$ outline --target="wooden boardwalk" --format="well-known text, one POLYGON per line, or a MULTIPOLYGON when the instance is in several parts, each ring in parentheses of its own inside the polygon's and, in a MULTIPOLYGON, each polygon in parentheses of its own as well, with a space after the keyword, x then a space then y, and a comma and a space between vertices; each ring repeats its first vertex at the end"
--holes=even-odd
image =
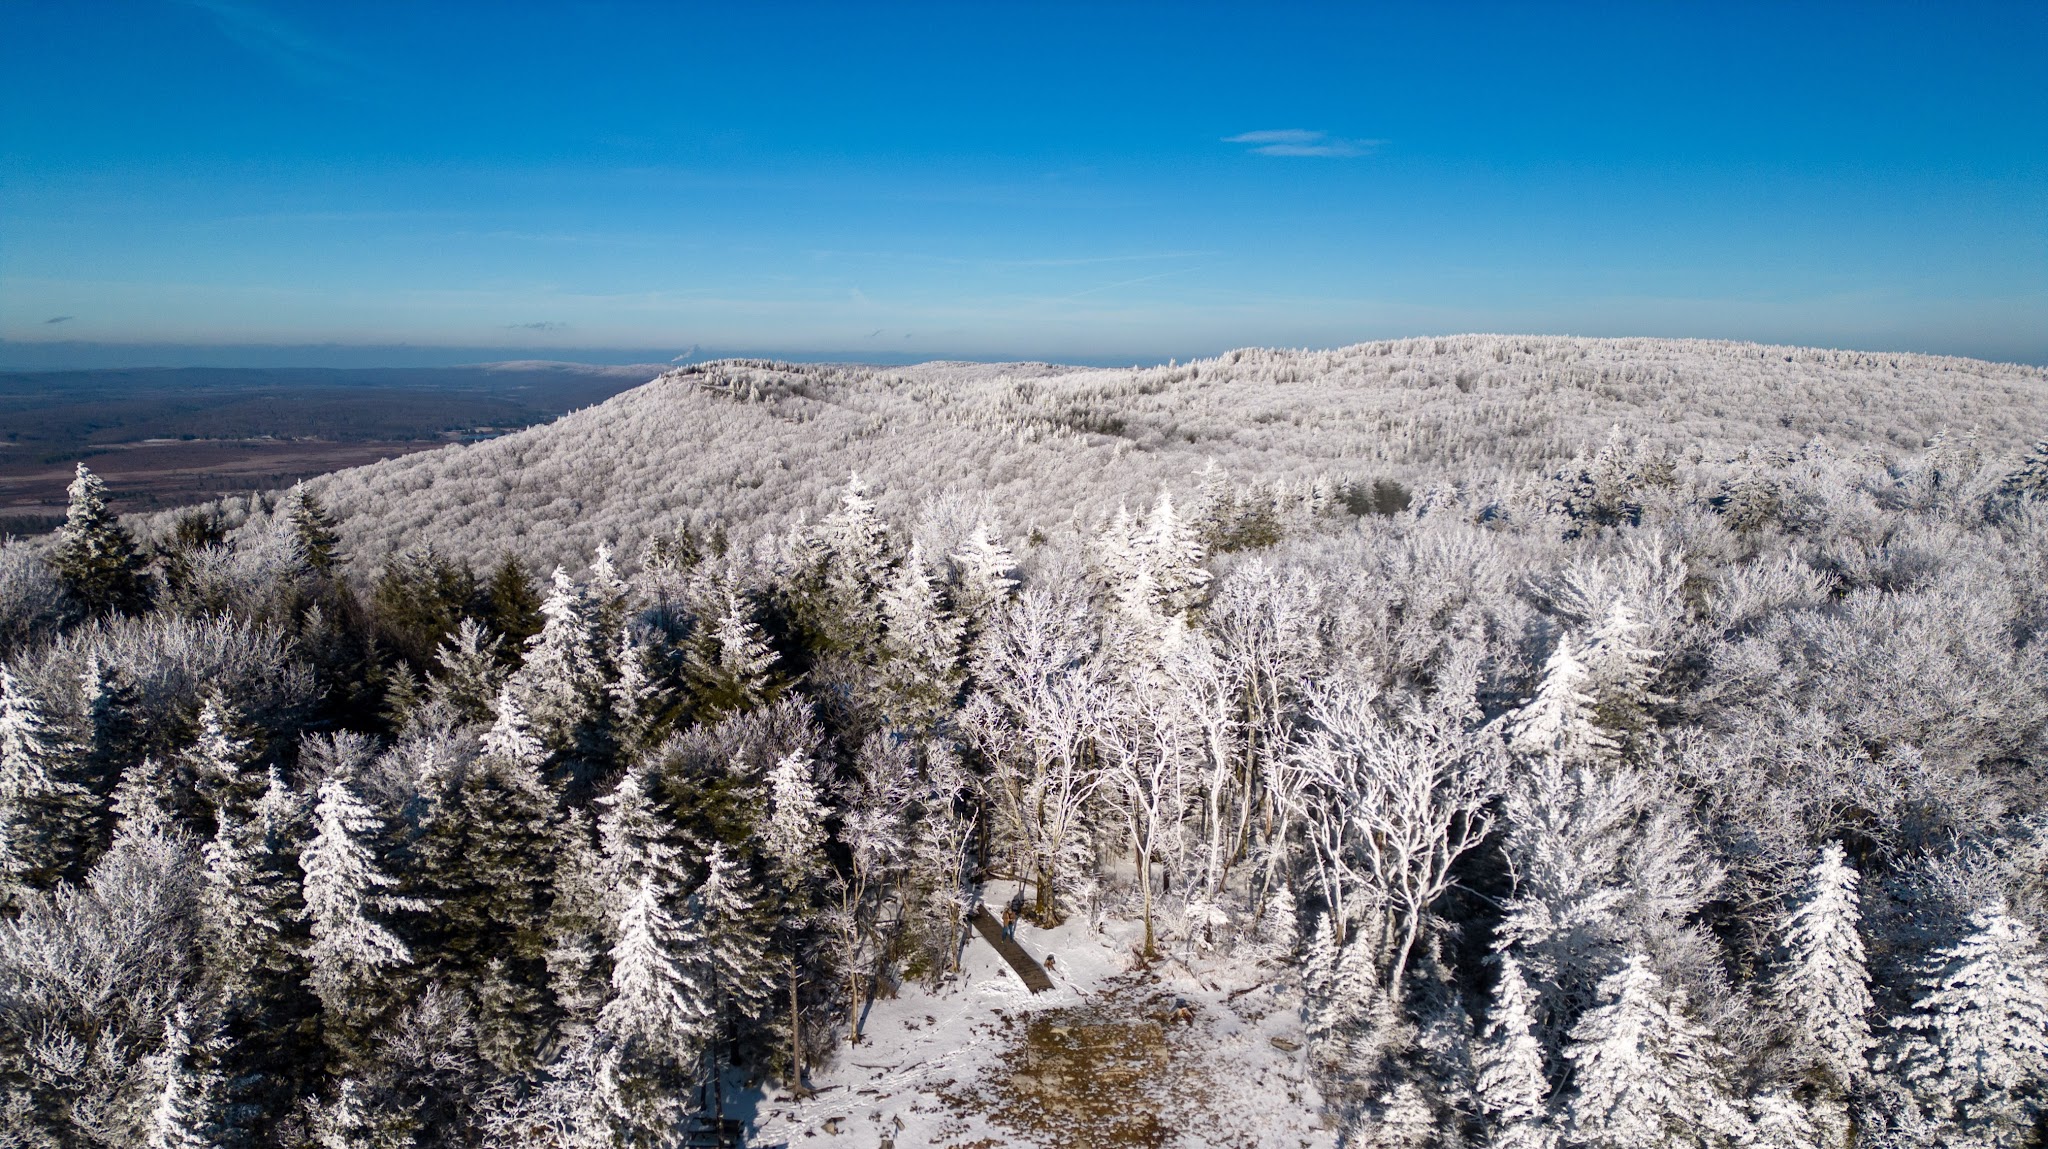
POLYGON ((1016 941, 1003 938, 1000 923, 983 907, 977 905, 972 921, 981 936, 1002 955, 1032 994, 1052 989, 1053 983, 1044 968, 1016 941))

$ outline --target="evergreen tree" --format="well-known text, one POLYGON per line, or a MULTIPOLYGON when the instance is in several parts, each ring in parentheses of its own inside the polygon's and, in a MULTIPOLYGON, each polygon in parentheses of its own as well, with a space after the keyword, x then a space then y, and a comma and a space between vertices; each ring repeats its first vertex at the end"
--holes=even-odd
POLYGON ((246 820, 266 787, 266 776, 255 768, 252 740, 243 735, 241 715, 218 691, 209 691, 202 701, 197 720, 197 738, 181 759, 178 773, 207 804, 206 820, 218 821, 223 818, 246 820))
POLYGON ((537 766, 545 762, 548 756, 548 749, 533 732, 531 724, 513 688, 507 685, 500 689, 495 705, 495 715, 492 727, 482 736, 481 747, 484 754, 492 758, 537 766))
POLYGON ((772 1005, 773 971, 768 955, 768 924, 761 898, 745 866, 719 845, 708 855, 706 877, 691 898, 691 908, 699 924, 698 933, 707 940, 701 958, 722 1034, 734 1034, 734 1026, 754 1023, 766 1015, 772 1005))
POLYGON ((612 657, 615 675, 606 687, 609 726, 613 739, 623 754, 650 749, 662 724, 662 715, 668 704, 669 693, 650 670, 649 664, 654 654, 623 626, 612 657))
POLYGON ((609 1043, 609 1055, 601 1077, 600 1089, 629 1146, 666 1144, 676 1123, 704 1042, 705 994, 691 972, 688 956, 701 942, 663 907, 676 893, 662 888, 650 873, 628 899, 618 922, 619 941, 612 949, 612 994, 598 1017, 598 1030, 609 1043))
POLYGON ((51 562, 67 592, 90 615, 139 613, 149 605, 144 560, 131 536, 108 506, 105 484, 81 462, 69 490, 69 507, 51 562))
POLYGON ((977 522, 960 552, 951 556, 958 574, 952 597, 960 619, 972 638, 990 627, 999 612, 1008 604, 1019 581, 1014 577, 1017 565, 1015 556, 986 522, 977 522))
POLYGON ((1801 1060, 1826 1075, 1836 1093, 1848 1093, 1866 1071, 1866 1054, 1874 1044, 1868 1020, 1873 1004, 1868 985, 1864 949, 1859 932, 1858 872, 1847 863, 1842 846, 1829 842, 1809 871, 1807 894, 1793 913, 1785 941, 1788 960, 1772 988, 1776 1006, 1791 1023, 1794 1044, 1802 1051, 1801 1060))
POLYGON ((823 826, 826 811, 820 802, 808 759, 800 752, 793 752, 780 759, 768 774, 770 811, 761 831, 765 851, 772 862, 785 889, 796 890, 815 875, 825 837, 823 826))
POLYGON ((502 661, 501 642, 485 625, 472 618, 464 617, 458 624, 454 636, 438 648, 435 659, 439 669, 432 675, 428 688, 429 699, 445 707, 455 720, 465 723, 478 723, 492 720, 495 716, 493 704, 499 695, 506 677, 502 661))
POLYGON ((2003 481, 2002 488, 2006 493, 2025 498, 2039 498, 2048 497, 2048 439, 2037 440, 2021 459, 2018 466, 2003 481))
POLYGON ((193 1021, 182 1006, 165 1019, 163 1047, 149 1059, 150 1072, 157 1081, 155 1103, 149 1117, 145 1149, 216 1149, 215 1122, 210 1111, 217 1080, 197 1065, 189 1031, 193 1021))
POLYGON ((635 894, 645 880, 652 880, 661 888, 680 889, 686 881, 681 848, 674 842, 674 819, 659 807, 642 772, 629 769, 611 793, 599 799, 598 846, 601 856, 600 880, 607 892, 607 910, 614 920, 623 909, 623 900, 635 894))
POLYGON ((617 634, 625 624, 631 587, 618 573, 609 543, 600 542, 590 569, 589 597, 594 628, 601 635, 617 634))
POLYGON ((604 879, 605 864, 592 837, 591 823, 586 810, 570 810, 562 821, 560 858, 557 862, 546 930, 550 945, 545 956, 549 983, 563 1034, 580 1038, 586 1036, 606 996, 607 971, 603 967, 609 947, 608 934, 616 918, 606 910, 612 887, 604 879))
POLYGON ((884 626, 882 675, 886 691, 885 713, 899 728, 916 729, 934 726, 953 709, 963 676, 958 667, 962 627, 940 600, 937 582, 926 566, 921 546, 914 542, 882 597, 881 609, 884 626))
POLYGON ((289 970, 297 964, 291 941, 292 922, 302 914, 296 840, 302 818, 298 800, 273 766, 268 775, 268 785, 250 817, 224 816, 203 852, 206 862, 205 885, 201 895, 202 931, 211 967, 235 982, 254 985, 264 975, 289 970))
POLYGON ((530 575, 516 557, 506 553, 493 570, 485 589, 489 628, 511 645, 507 657, 541 629, 544 620, 541 611, 542 599, 530 575))
POLYGON ((340 537, 334 520, 314 495, 306 490, 302 481, 295 484, 285 496, 279 515, 282 525, 296 542, 308 565, 322 575, 332 574, 345 557, 340 548, 340 537))
POLYGON ((1668 993, 1643 954, 1631 954, 1620 970, 1601 983, 1602 1004, 1586 1013, 1575 1027, 1563 1056, 1573 1064, 1570 1127, 1572 1143, 1594 1149, 1645 1149, 1725 1144, 1739 1132, 1739 1123, 1723 1094, 1722 1067, 1725 1057, 1708 1031, 1685 1018, 1683 992, 1668 993))
POLYGON ((1971 933, 1935 955, 1939 971, 1921 981, 1924 991, 1908 1016, 1895 1020, 1894 1028, 1907 1035, 1897 1058, 1899 1071, 1931 1111, 1952 1133, 1989 1145, 2018 1145, 2043 1111, 2043 1098, 2048 1096, 2048 976, 2034 931, 1999 907, 1988 906, 1971 915, 1971 933))
POLYGON ((26 890, 50 886, 78 860, 77 819, 89 816, 90 794, 82 787, 64 777, 64 758, 39 702, 29 694, 26 684, 4 666, 0 666, 0 906, 19 898, 26 890))
POLYGON ((1162 490, 1148 516, 1142 533, 1136 537, 1136 545, 1150 578, 1153 605, 1168 617, 1179 616, 1198 605, 1211 576, 1202 566, 1204 551, 1194 524, 1177 515, 1170 495, 1162 490))
POLYGON ((1584 687, 1593 700, 1592 720, 1619 746, 1639 747, 1656 728, 1653 708, 1668 701, 1655 693, 1651 686, 1658 673, 1657 660, 1662 653, 1642 646, 1639 641, 1648 628, 1624 600, 1617 596, 1591 632, 1585 655, 1587 675, 1584 687))
POLYGON ((383 1004, 379 983, 385 971, 411 963, 412 951, 377 917, 394 909, 419 909, 421 905, 379 892, 397 883, 379 867, 373 847, 381 824, 341 778, 331 776, 321 784, 314 814, 315 836, 302 854, 304 911, 310 924, 309 983, 330 1018, 341 1027, 336 1037, 343 1041, 383 1004))
POLYGON ((486 752, 446 790, 431 797, 415 850, 420 877, 432 894, 428 934, 432 943, 422 964, 467 996, 481 1050, 494 1065, 505 1071, 529 1069, 554 1016, 547 975, 549 909, 562 848, 556 798, 541 775, 536 743, 511 731, 504 716, 485 738, 486 752))
POLYGON ((1567 762, 1581 762, 1611 757, 1619 745, 1597 722, 1594 697, 1587 692, 1589 673, 1570 634, 1562 635, 1548 660, 1535 698, 1511 717, 1508 729, 1512 749, 1529 756, 1548 755, 1567 762))
POLYGON ((755 708, 774 696, 777 685, 771 673, 778 657, 765 641, 754 617, 752 604, 729 578, 718 594, 716 614, 699 625, 699 631, 685 654, 685 674, 698 709, 710 718, 755 708))
POLYGON ((873 653, 881 631, 876 599, 886 583, 893 556, 892 543, 865 484, 857 473, 851 475, 837 508, 822 522, 818 536, 818 552, 822 562, 823 594, 807 627, 822 648, 865 659, 873 653))
POLYGON ((1548 1106, 1549 1083, 1545 1076, 1542 1047, 1534 1032, 1535 997, 1524 978, 1518 962, 1510 954, 1499 955, 1499 975, 1478 1062, 1477 1092, 1488 1121, 1489 1135, 1487 1144, 1495 1149, 1554 1149, 1558 1137, 1550 1122, 1548 1106))
POLYGON ((593 612, 584 591, 558 566, 552 574, 552 590, 540 609, 544 619, 540 632, 527 641, 527 654, 518 672, 511 677, 510 684, 540 740, 554 751, 573 754, 584 748, 591 724, 603 713, 605 684, 593 612))
POLYGON ((81 812, 76 828, 81 848, 76 873, 84 872, 105 848, 111 829, 107 803, 125 768, 136 756, 135 690, 120 673, 107 665, 96 653, 90 653, 78 677, 78 726, 70 739, 77 782, 86 788, 90 797, 89 808, 81 812))

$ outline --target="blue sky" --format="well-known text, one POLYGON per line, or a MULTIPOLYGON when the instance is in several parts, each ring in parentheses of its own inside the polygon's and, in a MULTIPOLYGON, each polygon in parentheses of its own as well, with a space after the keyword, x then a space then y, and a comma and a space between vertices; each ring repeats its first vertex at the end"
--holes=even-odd
POLYGON ((478 349, 592 355, 724 348, 872 356, 1151 360, 1253 344, 1334 345, 1368 338, 1470 331, 1721 337, 2048 360, 2048 5, 1076 6, 273 4, 226 0, 0 3, 0 366, 32 342, 153 345, 101 358, 164 359, 166 345, 363 345, 393 363, 478 349))

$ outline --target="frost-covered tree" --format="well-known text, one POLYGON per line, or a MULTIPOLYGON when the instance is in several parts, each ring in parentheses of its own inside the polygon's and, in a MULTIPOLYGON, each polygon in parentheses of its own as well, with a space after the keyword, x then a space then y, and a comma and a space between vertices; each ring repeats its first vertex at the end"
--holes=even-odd
POLYGON ((237 707, 217 692, 209 691, 199 708, 196 738, 179 762, 178 775, 180 782, 187 781, 205 801, 212 818, 247 819, 266 787, 267 778, 256 762, 253 740, 246 736, 243 719, 237 707))
POLYGON ((697 955, 702 983, 707 988, 712 1039, 731 1039, 765 1019, 772 1009, 775 971, 768 951, 770 922, 766 902, 743 863, 731 856, 722 845, 714 847, 706 860, 706 876, 691 897, 690 912, 695 915, 697 933, 705 940, 697 955))
POLYGON ((551 589, 540 609, 544 620, 540 632, 528 640, 523 662, 508 684, 531 722, 535 734, 555 753, 579 753, 589 736, 589 728, 603 712, 605 679, 600 652, 600 637, 588 595, 558 566, 551 575, 551 589))
POLYGON ((1561 635, 1546 663, 1536 695, 1511 717, 1508 729, 1511 746, 1519 753, 1530 756, 1546 755, 1572 762, 1596 760, 1611 756, 1619 746, 1613 737, 1598 724, 1595 698, 1588 690, 1591 676, 1581 656, 1579 644, 1569 635, 1561 635))
POLYGON ((1649 1149, 1656 1146, 1685 1147, 1729 1144, 1743 1129, 1739 1114, 1731 1106, 1724 1081, 1725 1057, 1710 1032, 1684 1015, 1684 993, 1667 990, 1642 954, 1631 954, 1618 971, 1600 984, 1601 1004, 1584 1015, 1573 1029, 1563 1056, 1572 1064, 1569 1139, 1590 1149, 1649 1149))
POLYGON ((514 689, 509 684, 501 688, 495 703, 493 724, 480 740, 484 755, 504 761, 521 763, 536 767, 547 760, 547 748, 533 731, 532 724, 514 689))
POLYGON ((597 1030, 607 1049, 599 1066, 597 1087, 624 1146, 655 1146, 669 1143, 688 1097, 705 1037, 706 993, 693 974, 689 955, 701 942, 664 908, 677 894, 661 887, 650 873, 626 901, 617 928, 619 940, 612 950, 611 994, 598 1017, 597 1030))
POLYGON ((104 482, 81 462, 68 492, 67 516, 50 561, 70 597, 92 615, 137 613, 149 604, 144 560, 131 536, 108 505, 104 482))
POLYGON ((736 583, 728 579, 717 590, 714 598, 715 614, 700 621, 698 634, 684 653, 684 674, 698 709, 710 717, 751 709, 774 697, 777 686, 772 673, 778 659, 756 620, 753 603, 736 583))
POLYGON ((1590 633, 1584 654, 1586 670, 1585 688, 1593 700, 1592 716, 1602 732, 1619 747, 1638 747, 1655 727, 1654 708, 1667 702, 1652 689, 1662 652, 1641 645, 1649 627, 1623 597, 1616 596, 1590 633))
POLYGON ((428 699, 445 707, 454 720, 465 723, 489 722, 495 717, 494 702, 500 696, 506 676, 502 660, 501 641, 487 626, 473 618, 465 617, 458 623, 455 634, 435 651, 436 669, 429 678, 428 699))
POLYGON ((926 564, 921 546, 914 542, 879 599, 884 628, 881 669, 887 700, 883 707, 893 723, 908 730, 932 727, 952 711, 963 677, 958 666, 962 627, 940 598, 938 581, 926 564))
POLYGON ((1477 1055, 1477 1094, 1487 1119, 1488 1145, 1498 1149, 1554 1149, 1559 1137, 1550 1120, 1548 1100, 1552 1088, 1545 1073, 1542 1045, 1534 1033, 1536 1000, 1512 954, 1501 954, 1485 1033, 1477 1055))
POLYGON ((74 819, 90 816, 90 796, 86 789, 65 777, 67 763, 39 700, 31 695, 27 683, 0 665, 0 906, 20 897, 25 890, 48 886, 78 860, 81 845, 76 841, 74 819))
POLYGON ((769 813, 761 828, 762 846, 785 889, 795 890, 816 876, 817 861, 826 838, 823 826, 825 813, 807 756, 793 751, 779 759, 768 774, 769 813))
POLYGON ((215 1149, 217 1122, 213 1113, 218 1078, 198 1063, 191 1037, 193 1019, 182 1007, 165 1020, 162 1048, 149 1059, 149 1069, 157 1082, 155 1102, 148 1119, 145 1149, 215 1149))
POLYGON ((1907 1016, 1896 1019, 1892 1027, 1904 1036, 1896 1057, 1898 1071, 1937 1121, 1959 1138, 1986 1145, 2019 1145, 2043 1111, 2043 1097, 2048 1095, 2048 972, 2034 931, 1997 906, 1983 907, 1971 915, 1969 934, 1933 955, 1937 971, 1921 981, 1923 991, 1907 1016))
POLYGON ((987 522, 978 521, 958 553, 951 555, 957 576, 952 597, 959 616, 971 639, 988 627, 1011 599, 1018 584, 1016 557, 987 522))
POLYGON ((548 915, 563 847, 556 795, 540 772, 541 756, 530 742, 494 726, 481 758, 425 797, 413 853, 415 882, 427 892, 431 908, 421 921, 431 945, 426 970, 466 996, 480 1048, 493 1064, 508 1070, 526 1068, 537 1055, 557 1012, 547 988, 548 915))
POLYGON ((1828 843, 1809 870, 1807 891, 1792 915, 1785 936, 1786 963, 1773 982, 1772 995, 1775 1006, 1789 1021, 1791 1043, 1799 1050, 1799 1060, 1825 1074, 1836 1092, 1849 1092, 1864 1075, 1868 1051, 1875 1045, 1868 1018, 1873 1008, 1859 923, 1858 875, 1838 843, 1828 843))
POLYGON ((386 971, 412 962, 412 952, 381 919, 389 910, 418 907, 383 891, 398 884, 379 864, 375 849, 383 824, 342 779, 332 776, 321 784, 314 813, 315 834, 302 855, 305 913, 310 924, 309 984, 329 1014, 346 1027, 358 1025, 380 1005, 379 983, 386 971))
POLYGON ((310 568, 322 574, 330 574, 346 557, 341 549, 339 533, 335 521, 318 499, 300 482, 294 484, 284 497, 278 513, 280 525, 290 533, 310 568))
POLYGON ((1391 997, 1400 1002, 1407 969, 1437 900, 1449 889, 1456 861, 1486 838, 1493 824, 1492 803, 1500 788, 1504 765, 1497 740, 1490 732, 1472 730, 1460 706, 1409 704, 1399 722, 1389 722, 1376 713, 1370 691, 1340 685, 1317 692, 1310 707, 1313 730, 1298 751, 1311 780, 1300 816, 1308 831, 1316 874, 1349 942, 1349 918, 1376 922, 1376 935, 1363 939, 1383 972, 1391 997))

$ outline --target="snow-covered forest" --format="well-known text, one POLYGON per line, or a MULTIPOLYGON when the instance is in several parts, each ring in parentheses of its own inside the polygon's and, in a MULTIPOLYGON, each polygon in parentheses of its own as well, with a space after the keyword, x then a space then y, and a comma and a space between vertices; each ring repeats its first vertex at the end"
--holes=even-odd
POLYGON ((676 1144, 731 1076, 794 1093, 853 1048, 869 1000, 938 990, 956 975, 983 883, 1022 881, 1031 923, 1130 922, 1131 965, 1229 959, 1297 1002, 1321 1114, 1343 1144, 1399 1146, 2031 1146, 2048 1135, 2048 452, 2044 372, 1965 361, 1702 344, 1471 338, 1112 372, 947 367, 881 374, 736 363, 689 369, 542 429, 341 474, 259 500, 123 524, 82 465, 62 531, 0 548, 0 1146, 660 1146, 676 1144))

